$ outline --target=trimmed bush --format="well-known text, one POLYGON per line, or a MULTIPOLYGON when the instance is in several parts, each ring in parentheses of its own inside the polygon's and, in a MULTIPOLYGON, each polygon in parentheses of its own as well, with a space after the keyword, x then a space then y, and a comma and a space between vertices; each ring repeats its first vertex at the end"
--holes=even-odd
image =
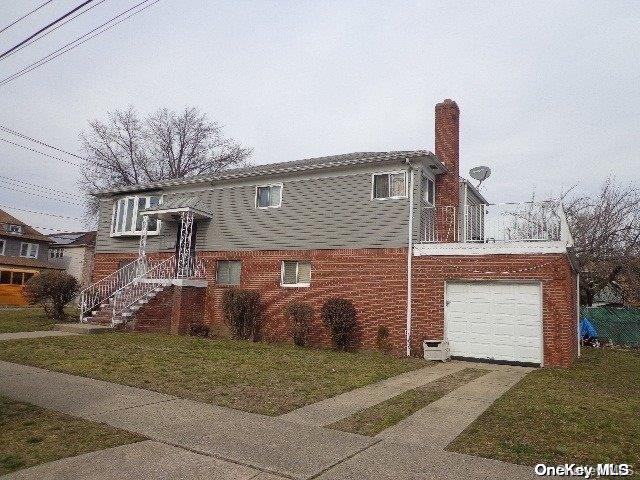
POLYGON ((230 329, 235 338, 255 341, 258 339, 260 322, 262 311, 262 305, 259 293, 256 291, 237 288, 232 288, 225 290, 222 299, 222 307, 225 323, 230 329))
POLYGON ((377 334, 376 343, 379 350, 386 352, 389 350, 389 338, 390 332, 388 327, 384 325, 380 325, 377 330, 377 334))
POLYGON ((191 324, 189 328, 189 335, 194 336, 202 337, 204 338, 208 337, 210 333, 210 329, 209 326, 202 324, 191 324))
POLYGON ((23 289, 29 304, 40 304, 48 317, 57 322, 63 322, 67 319, 64 310, 65 306, 73 300, 78 292, 79 288, 77 280, 72 276, 66 273, 52 270, 53 271, 44 271, 31 277, 24 285, 23 289))
POLYGON ((313 318, 313 307, 307 303, 291 303, 285 307, 285 312, 291 322, 291 333, 295 346, 306 346, 308 342, 310 324, 313 318))
POLYGON ((356 309, 351 301, 343 298, 331 298, 324 302, 321 313, 324 323, 330 331, 331 336, 334 347, 339 350, 346 350, 353 342, 357 325, 356 320, 356 309))

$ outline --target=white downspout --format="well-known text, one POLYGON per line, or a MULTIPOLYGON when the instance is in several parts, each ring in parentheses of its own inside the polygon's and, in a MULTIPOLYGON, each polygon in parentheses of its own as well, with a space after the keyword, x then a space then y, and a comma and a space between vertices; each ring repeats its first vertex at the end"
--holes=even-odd
POLYGON ((407 271, 407 291, 406 336, 406 355, 411 356, 411 340, 412 318, 412 267, 413 245, 413 223, 414 201, 414 173, 412 165, 408 159, 405 160, 409 167, 408 171, 409 175, 409 210, 408 233, 407 271))

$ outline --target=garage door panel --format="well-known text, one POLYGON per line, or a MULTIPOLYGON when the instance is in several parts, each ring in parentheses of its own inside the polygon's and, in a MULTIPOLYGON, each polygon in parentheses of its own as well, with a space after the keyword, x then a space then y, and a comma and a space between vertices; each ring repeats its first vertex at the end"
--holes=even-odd
POLYGON ((448 283, 446 288, 447 302, 445 313, 446 330, 452 355, 476 358, 538 363, 542 362, 541 294, 539 284, 488 282, 461 282, 459 283, 448 283))

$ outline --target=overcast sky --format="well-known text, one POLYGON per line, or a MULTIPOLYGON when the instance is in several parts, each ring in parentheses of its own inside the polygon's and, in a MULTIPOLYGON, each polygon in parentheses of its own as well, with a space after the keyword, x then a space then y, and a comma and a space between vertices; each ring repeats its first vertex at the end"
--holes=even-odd
MULTIPOLYGON (((433 105, 445 98, 455 99, 461 110, 461 173, 476 165, 489 165, 494 172, 482 191, 491 202, 528 200, 534 188, 539 198, 557 194, 561 189, 577 183, 582 191, 593 192, 610 173, 625 181, 637 180, 640 169, 640 2, 527 2, 276 1, 162 1, 66 54, 0 88, 0 124, 74 152, 79 152, 78 135, 92 118, 104 118, 107 111, 132 105, 145 114, 163 106, 178 109, 194 105, 225 126, 225 133, 254 150, 253 163, 266 163, 357 151, 434 149, 433 105)), ((78 168, 0 142, 0 175, 77 193, 78 168)), ((141 0, 106 0, 96 8, 0 63, 0 76, 6 77, 141 0)), ((0 34, 2 52, 82 1, 55 0, 26 19, 0 34)), ((78 217, 83 208, 13 191, 0 182, 0 204, 78 217)), ((0 29, 45 0, 0 1, 0 29)), ((79 222, 6 209, 20 218, 39 227, 79 229, 79 222)), ((0 137, 38 148, 8 134, 0 133, 0 137)))

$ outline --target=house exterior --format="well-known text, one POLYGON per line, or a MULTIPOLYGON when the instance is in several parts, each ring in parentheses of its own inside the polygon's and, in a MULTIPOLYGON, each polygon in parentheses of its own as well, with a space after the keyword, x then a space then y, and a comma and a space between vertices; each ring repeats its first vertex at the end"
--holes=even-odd
POLYGON ((51 262, 65 269, 68 274, 75 277, 81 287, 86 287, 91 284, 93 268, 93 260, 94 256, 96 231, 89 231, 87 232, 68 232, 51 234, 47 237, 54 242, 49 249, 49 257, 51 262))
POLYGON ((459 110, 456 103, 448 99, 435 107, 436 153, 425 150, 355 153, 228 170, 215 174, 113 189, 97 192, 101 205, 92 285, 82 293, 82 312, 95 321, 119 323, 140 331, 186 332, 192 322, 204 322, 221 335, 225 331, 220 305, 223 292, 232 286, 259 290, 265 307, 262 335, 265 340, 290 341, 290 329, 283 308, 292 301, 309 302, 316 310, 311 330, 312 344, 327 345, 330 340, 319 314, 322 303, 334 295, 352 300, 358 315, 357 347, 374 350, 387 330, 385 343, 394 355, 421 355, 423 339, 447 339, 454 356, 543 365, 569 366, 578 354, 577 276, 572 250, 572 239, 561 209, 549 203, 513 205, 490 204, 469 182, 459 177, 459 110))
POLYGON ((35 274, 45 270, 60 270, 60 267, 49 262, 49 247, 52 241, 30 226, 0 209, 0 305, 7 306, 25 305, 27 301, 23 293, 22 285, 35 274))

